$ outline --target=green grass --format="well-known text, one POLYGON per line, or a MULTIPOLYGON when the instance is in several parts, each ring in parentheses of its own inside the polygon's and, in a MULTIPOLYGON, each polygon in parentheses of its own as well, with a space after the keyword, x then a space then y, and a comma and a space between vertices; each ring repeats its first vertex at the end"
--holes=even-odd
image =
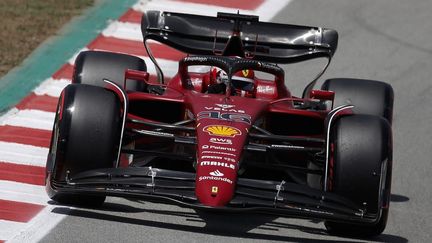
POLYGON ((66 23, 74 16, 80 14, 84 9, 93 5, 95 0, 0 0, 0 77, 6 74, 9 70, 18 65, 40 44, 49 37, 53 35, 66 23))

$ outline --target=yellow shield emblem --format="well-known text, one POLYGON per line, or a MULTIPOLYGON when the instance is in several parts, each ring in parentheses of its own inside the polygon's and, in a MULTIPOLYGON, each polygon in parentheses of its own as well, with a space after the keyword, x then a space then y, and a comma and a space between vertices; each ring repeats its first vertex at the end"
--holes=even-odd
POLYGON ((211 135, 226 137, 234 137, 237 135, 241 135, 241 131, 238 129, 230 126, 220 125, 210 125, 208 126, 207 126, 202 130, 210 134, 211 135))

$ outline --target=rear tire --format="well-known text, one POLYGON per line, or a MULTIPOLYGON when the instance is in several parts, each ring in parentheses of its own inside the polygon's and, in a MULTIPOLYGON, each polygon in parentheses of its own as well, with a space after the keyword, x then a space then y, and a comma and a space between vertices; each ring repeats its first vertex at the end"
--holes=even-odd
POLYGON ((392 121, 394 92, 392 88, 389 84, 379 81, 358 79, 340 78, 335 79, 330 79, 325 81, 322 86, 321 89, 335 92, 335 96, 333 104, 333 108, 343 105, 350 104, 354 105, 353 110, 355 114, 363 114, 379 116, 383 117, 388 120, 391 125, 392 121))
MULTIPOLYGON (((144 60, 134 56, 123 54, 99 51, 82 51, 77 57, 75 61, 75 65, 72 82, 77 83, 93 85, 102 87, 106 87, 102 79, 107 79, 112 81, 122 87, 124 86, 125 71, 128 69, 143 71, 147 70, 144 60)), ((126 90, 133 91, 144 91, 146 84, 135 80, 128 80, 126 83, 126 90)))
POLYGON ((341 116, 334 124, 331 131, 331 143, 333 148, 333 152, 330 151, 331 158, 329 164, 328 189, 332 192, 348 199, 360 206, 364 206, 366 213, 376 214, 380 216, 376 224, 352 224, 329 221, 324 222, 329 234, 342 235, 373 236, 380 234, 385 229, 387 221, 390 191, 392 164, 392 141, 391 128, 387 120, 377 116, 364 115, 341 116))
POLYGON ((77 84, 71 84, 65 88, 60 97, 53 129, 50 148, 46 166, 47 170, 46 189, 48 194, 51 199, 59 203, 86 206, 99 206, 104 202, 105 196, 81 194, 64 193, 56 190, 55 183, 66 184, 66 177, 73 178, 77 173, 89 170, 103 168, 112 168, 116 160, 121 129, 121 119, 120 102, 117 96, 112 92, 102 88, 89 85, 77 84))

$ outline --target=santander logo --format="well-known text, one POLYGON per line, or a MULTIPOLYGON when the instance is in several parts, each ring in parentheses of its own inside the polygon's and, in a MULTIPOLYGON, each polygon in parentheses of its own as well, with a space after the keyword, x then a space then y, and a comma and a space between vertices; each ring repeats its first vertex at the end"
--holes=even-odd
POLYGON ((218 170, 208 173, 213 176, 220 177, 225 175, 218 170))

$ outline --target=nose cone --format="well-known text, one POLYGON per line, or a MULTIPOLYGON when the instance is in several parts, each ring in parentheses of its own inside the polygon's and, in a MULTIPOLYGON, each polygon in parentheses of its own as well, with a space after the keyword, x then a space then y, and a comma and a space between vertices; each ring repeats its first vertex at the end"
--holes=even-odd
POLYGON ((268 105, 267 101, 233 96, 228 98, 218 95, 205 95, 191 92, 186 95, 186 103, 190 104, 192 112, 196 118, 197 122, 196 132, 197 138, 197 155, 196 178, 196 185, 195 192, 198 199, 201 203, 208 206, 219 207, 227 205, 233 197, 235 192, 239 162, 246 139, 248 135, 248 131, 258 115, 265 110, 268 105))
POLYGON ((224 121, 209 120, 201 123, 197 128, 197 138, 198 142, 197 157, 196 195, 198 199, 202 204, 215 207, 227 205, 234 195, 237 177, 238 163, 242 149, 246 136, 246 130, 247 126, 241 123, 236 123, 224 121))

